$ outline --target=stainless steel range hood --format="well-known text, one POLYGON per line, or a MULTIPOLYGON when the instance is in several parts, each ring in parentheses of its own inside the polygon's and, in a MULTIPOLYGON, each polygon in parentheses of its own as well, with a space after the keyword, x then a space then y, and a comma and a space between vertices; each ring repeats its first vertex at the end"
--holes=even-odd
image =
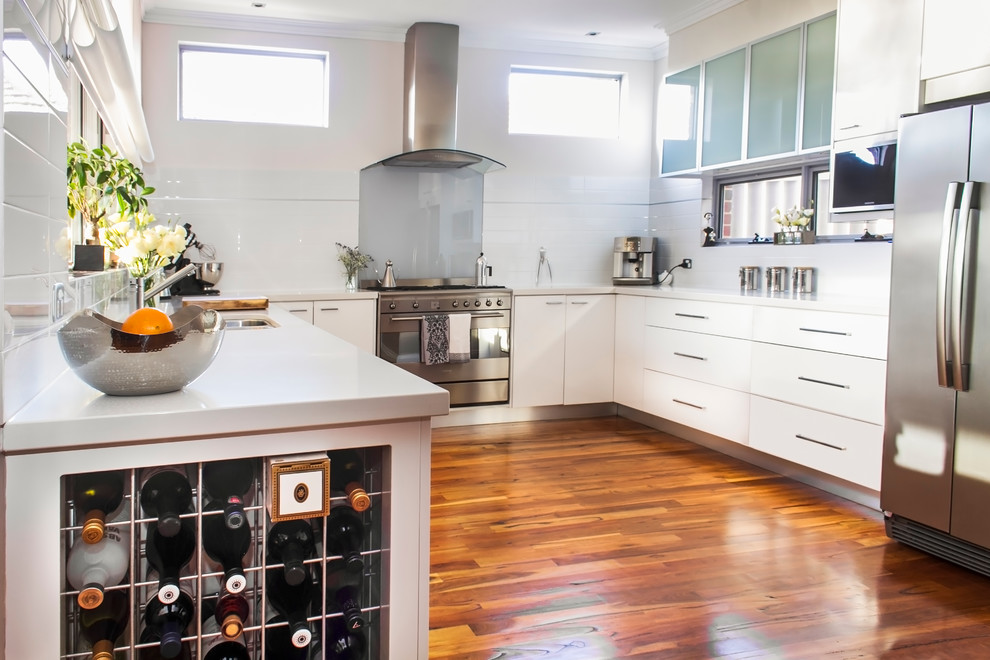
POLYGON ((459 35, 459 27, 455 25, 423 22, 414 24, 407 30, 405 45, 403 153, 385 159, 368 167, 391 166, 441 168, 466 168, 482 173, 504 168, 504 164, 481 155, 456 149, 457 86, 459 35))

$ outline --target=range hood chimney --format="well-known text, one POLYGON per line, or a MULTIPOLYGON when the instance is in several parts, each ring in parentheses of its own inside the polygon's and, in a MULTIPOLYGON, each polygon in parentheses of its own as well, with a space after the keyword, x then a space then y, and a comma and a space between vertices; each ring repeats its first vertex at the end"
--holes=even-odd
POLYGON ((466 168, 482 173, 504 168, 503 164, 481 155, 456 149, 457 83, 459 26, 448 24, 422 22, 413 24, 407 31, 405 45, 403 153, 383 160, 370 166, 392 166, 446 168, 466 168))

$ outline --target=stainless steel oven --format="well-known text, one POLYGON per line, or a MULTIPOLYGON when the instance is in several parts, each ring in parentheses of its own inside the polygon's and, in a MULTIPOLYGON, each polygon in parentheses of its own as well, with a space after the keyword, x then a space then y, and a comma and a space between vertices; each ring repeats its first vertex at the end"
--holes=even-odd
POLYGON ((377 356, 450 391, 450 406, 508 403, 509 398, 509 344, 511 321, 511 290, 499 287, 440 286, 411 286, 381 291, 379 299, 378 341, 377 356), (422 353, 422 335, 425 316, 439 314, 462 314, 470 316, 470 359, 464 362, 427 364, 422 353))

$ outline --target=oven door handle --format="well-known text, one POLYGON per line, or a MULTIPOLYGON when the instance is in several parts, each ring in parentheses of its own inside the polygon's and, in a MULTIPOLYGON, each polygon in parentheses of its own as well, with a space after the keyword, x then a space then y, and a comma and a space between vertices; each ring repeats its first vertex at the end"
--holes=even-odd
MULTIPOLYGON (((482 318, 503 318, 505 315, 501 312, 491 312, 487 313, 471 313, 471 319, 482 318)), ((391 321, 395 322, 400 321, 420 321, 424 319, 426 315, 421 315, 419 316, 396 316, 391 318, 391 321)))

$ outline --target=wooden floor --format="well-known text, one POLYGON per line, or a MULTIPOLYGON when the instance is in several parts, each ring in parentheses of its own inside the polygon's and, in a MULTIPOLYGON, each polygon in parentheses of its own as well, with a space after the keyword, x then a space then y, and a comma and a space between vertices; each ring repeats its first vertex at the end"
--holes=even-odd
POLYGON ((990 658, 990 580, 885 538, 880 513, 619 417, 434 429, 431 523, 430 652, 431 660, 671 658, 888 658, 933 659, 990 658))

